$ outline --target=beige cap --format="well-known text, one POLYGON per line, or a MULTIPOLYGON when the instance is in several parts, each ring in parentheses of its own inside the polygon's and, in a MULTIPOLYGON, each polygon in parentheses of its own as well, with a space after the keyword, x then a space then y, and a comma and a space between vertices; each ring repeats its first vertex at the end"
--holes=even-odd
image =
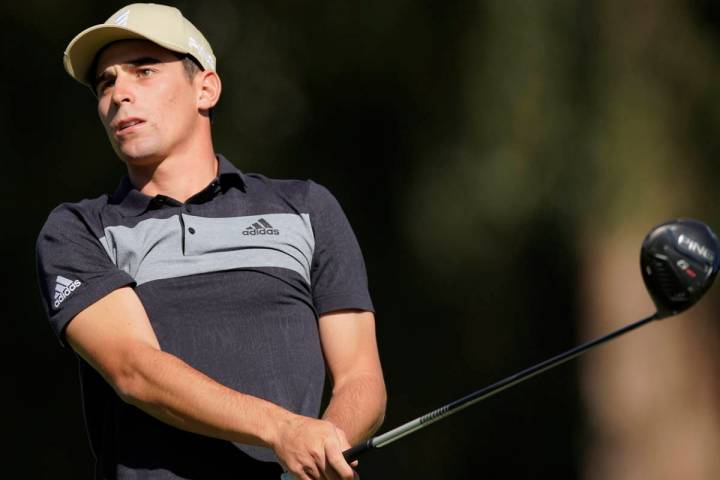
POLYGON ((177 8, 151 3, 145 4, 137 3, 124 7, 111 16, 105 23, 93 26, 79 33, 68 45, 64 53, 63 62, 66 70, 73 78, 86 85, 91 86, 91 68, 96 56, 102 48, 114 41, 134 39, 146 39, 172 51, 193 56, 205 70, 216 70, 216 59, 208 42, 199 30, 185 18, 177 8))

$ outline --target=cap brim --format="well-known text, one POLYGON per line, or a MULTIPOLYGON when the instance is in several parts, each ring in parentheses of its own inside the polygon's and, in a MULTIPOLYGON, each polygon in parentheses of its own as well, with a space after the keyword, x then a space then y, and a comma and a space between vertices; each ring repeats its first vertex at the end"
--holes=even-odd
POLYGON ((78 34, 70 43, 65 51, 63 61, 66 71, 75 79, 88 86, 92 86, 91 74, 90 70, 97 55, 102 48, 113 42, 121 40, 134 40, 138 39, 150 41, 170 50, 182 53, 188 53, 187 49, 151 38, 151 37, 123 27, 102 24, 91 27, 78 34))

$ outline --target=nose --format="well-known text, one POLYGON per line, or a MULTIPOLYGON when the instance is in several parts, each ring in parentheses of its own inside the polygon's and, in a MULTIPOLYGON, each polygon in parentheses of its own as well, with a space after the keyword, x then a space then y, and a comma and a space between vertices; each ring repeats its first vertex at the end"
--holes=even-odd
POLYGON ((132 103, 134 100, 134 95, 132 89, 132 84, 129 76, 124 74, 124 72, 118 72, 118 74, 114 81, 112 95, 112 101, 117 105, 124 103, 132 103))

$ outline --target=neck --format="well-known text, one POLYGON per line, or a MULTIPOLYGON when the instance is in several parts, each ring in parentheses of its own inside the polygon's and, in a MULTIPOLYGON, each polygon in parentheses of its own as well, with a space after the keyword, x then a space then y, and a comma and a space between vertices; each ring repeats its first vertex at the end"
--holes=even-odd
POLYGON ((149 165, 134 165, 128 162, 128 174, 131 182, 141 192, 149 196, 164 195, 184 203, 191 197, 205 188, 218 175, 218 163, 211 144, 204 148, 192 150, 187 150, 181 154, 170 155, 153 162, 149 165))

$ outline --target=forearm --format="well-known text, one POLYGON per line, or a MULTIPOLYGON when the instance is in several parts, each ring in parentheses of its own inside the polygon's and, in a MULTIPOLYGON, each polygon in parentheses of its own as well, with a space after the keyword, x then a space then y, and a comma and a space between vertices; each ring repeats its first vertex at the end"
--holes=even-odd
POLYGON ((321 472, 330 477, 333 471, 345 479, 352 479, 352 470, 342 457, 342 449, 349 447, 341 433, 332 423, 298 415, 264 400, 237 392, 222 385, 173 355, 162 351, 142 304, 131 288, 121 288, 110 293, 78 314, 66 328, 65 337, 75 351, 104 377, 122 399, 164 422, 181 429, 211 437, 247 444, 252 444, 272 448, 285 468, 300 478, 309 471, 317 478, 321 472))
POLYGON ((174 356, 150 347, 135 348, 122 373, 115 375, 111 382, 118 393, 123 399, 162 421, 178 428, 195 433, 242 443, 273 447, 277 430, 283 422, 288 422, 294 415, 278 406, 259 398, 243 394, 221 385, 174 356))
POLYGON ((134 350, 125 372, 111 382, 122 398, 163 422, 184 430, 204 435, 236 442, 264 446, 273 449, 284 468, 302 479, 303 474, 321 472, 328 477, 332 474, 344 479, 352 479, 352 470, 342 456, 342 448, 348 448, 332 423, 298 415, 267 401, 229 389, 194 369, 176 357, 151 347, 134 350))
POLYGON ((334 385, 332 395, 328 405, 323 415, 323 419, 328 420, 343 430, 352 444, 368 438, 380 427, 383 422, 387 400, 385 386, 382 377, 375 374, 367 374, 359 373, 334 385))

